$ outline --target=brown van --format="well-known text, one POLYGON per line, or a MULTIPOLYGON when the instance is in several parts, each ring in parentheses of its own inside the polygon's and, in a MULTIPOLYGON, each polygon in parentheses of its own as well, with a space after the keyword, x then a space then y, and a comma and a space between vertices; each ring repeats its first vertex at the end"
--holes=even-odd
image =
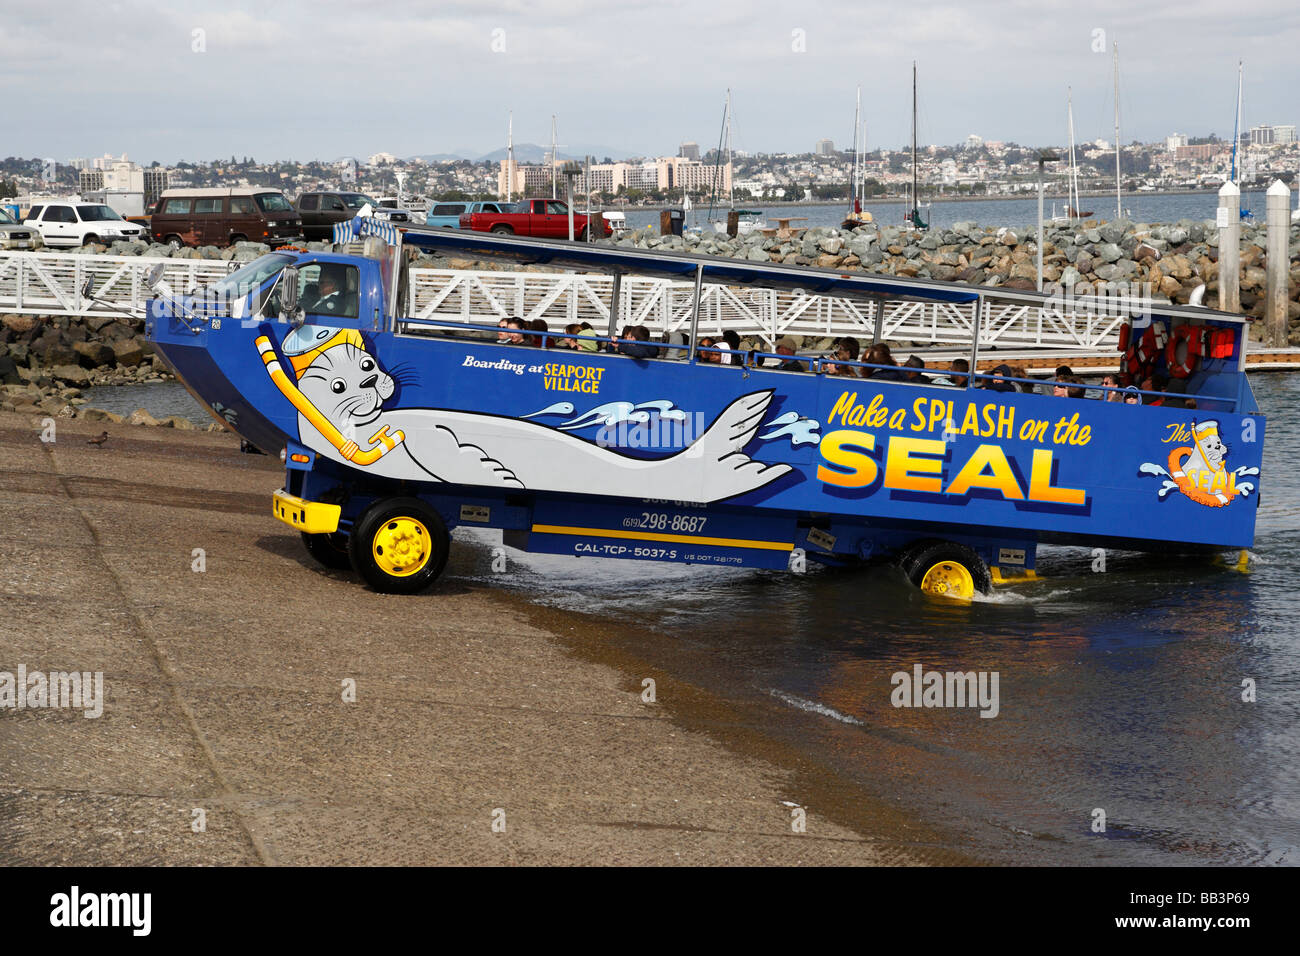
POLYGON ((201 188, 171 189, 164 191, 155 206, 150 221, 150 232, 154 240, 176 246, 223 246, 244 240, 266 243, 275 246, 300 242, 303 238, 301 219, 289 200, 280 191, 259 187, 201 188))

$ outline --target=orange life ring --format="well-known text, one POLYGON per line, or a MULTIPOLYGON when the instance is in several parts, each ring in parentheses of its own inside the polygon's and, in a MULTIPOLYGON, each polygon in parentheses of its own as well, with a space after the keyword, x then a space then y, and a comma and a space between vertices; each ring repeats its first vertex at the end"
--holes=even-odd
POLYGON ((1234 485, 1225 485, 1221 491, 1205 490, 1192 483, 1183 469, 1184 462, 1194 449, 1189 446, 1181 446, 1171 450, 1168 460, 1168 468, 1171 479, 1176 482, 1181 492, 1190 499, 1200 504, 1211 507, 1222 507, 1227 505, 1238 495, 1234 485))
POLYGON ((1192 374, 1196 367, 1202 351, 1202 337, 1203 327, 1187 325, 1183 325, 1173 330, 1165 350, 1166 363, 1170 377, 1187 378, 1192 374), (1177 346, 1180 341, 1185 342, 1185 358, 1180 361, 1177 357, 1177 346))

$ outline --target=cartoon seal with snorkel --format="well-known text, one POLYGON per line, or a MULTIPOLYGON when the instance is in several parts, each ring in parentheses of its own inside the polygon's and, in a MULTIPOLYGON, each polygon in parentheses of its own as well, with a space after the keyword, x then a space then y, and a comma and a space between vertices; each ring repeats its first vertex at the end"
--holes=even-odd
POLYGON ((292 377, 282 368, 268 337, 260 336, 256 343, 273 382, 298 411, 299 441, 323 456, 385 477, 462 484, 702 501, 724 500, 764 486, 791 471, 790 465, 757 462, 741 452, 761 425, 772 398, 772 389, 755 392, 734 400, 696 441, 674 455, 658 459, 634 458, 536 422, 483 413, 422 408, 383 408, 396 389, 394 381, 379 365, 357 330, 304 325, 287 336, 280 350, 291 366, 292 377))

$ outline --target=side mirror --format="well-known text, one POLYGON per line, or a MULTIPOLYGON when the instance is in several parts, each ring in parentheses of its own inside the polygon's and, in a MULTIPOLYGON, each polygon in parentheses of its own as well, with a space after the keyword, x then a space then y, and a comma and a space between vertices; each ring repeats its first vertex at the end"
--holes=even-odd
POLYGON ((296 325, 300 323, 299 302, 299 290, 298 267, 294 265, 288 265, 282 271, 279 282, 280 320, 296 325))
POLYGON ((85 280, 81 288, 80 292, 82 300, 88 300, 93 299, 94 277, 89 275, 85 280))
POLYGON ((160 262, 150 267, 144 277, 144 284, 151 290, 156 290, 158 286, 161 282, 166 268, 164 264, 160 262))

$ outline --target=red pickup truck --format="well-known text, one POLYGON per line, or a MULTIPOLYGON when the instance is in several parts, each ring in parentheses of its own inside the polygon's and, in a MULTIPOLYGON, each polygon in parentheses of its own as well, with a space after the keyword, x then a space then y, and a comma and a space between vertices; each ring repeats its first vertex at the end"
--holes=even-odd
MULTIPOLYGON (((459 225, 460 229, 548 238, 568 238, 568 207, 565 201, 552 199, 525 199, 511 206, 502 206, 510 211, 466 213, 460 216, 459 225)), ((582 242, 588 239, 588 216, 575 212, 573 218, 574 237, 582 242)), ((598 212, 592 218, 596 237, 609 237, 613 229, 598 212)))

